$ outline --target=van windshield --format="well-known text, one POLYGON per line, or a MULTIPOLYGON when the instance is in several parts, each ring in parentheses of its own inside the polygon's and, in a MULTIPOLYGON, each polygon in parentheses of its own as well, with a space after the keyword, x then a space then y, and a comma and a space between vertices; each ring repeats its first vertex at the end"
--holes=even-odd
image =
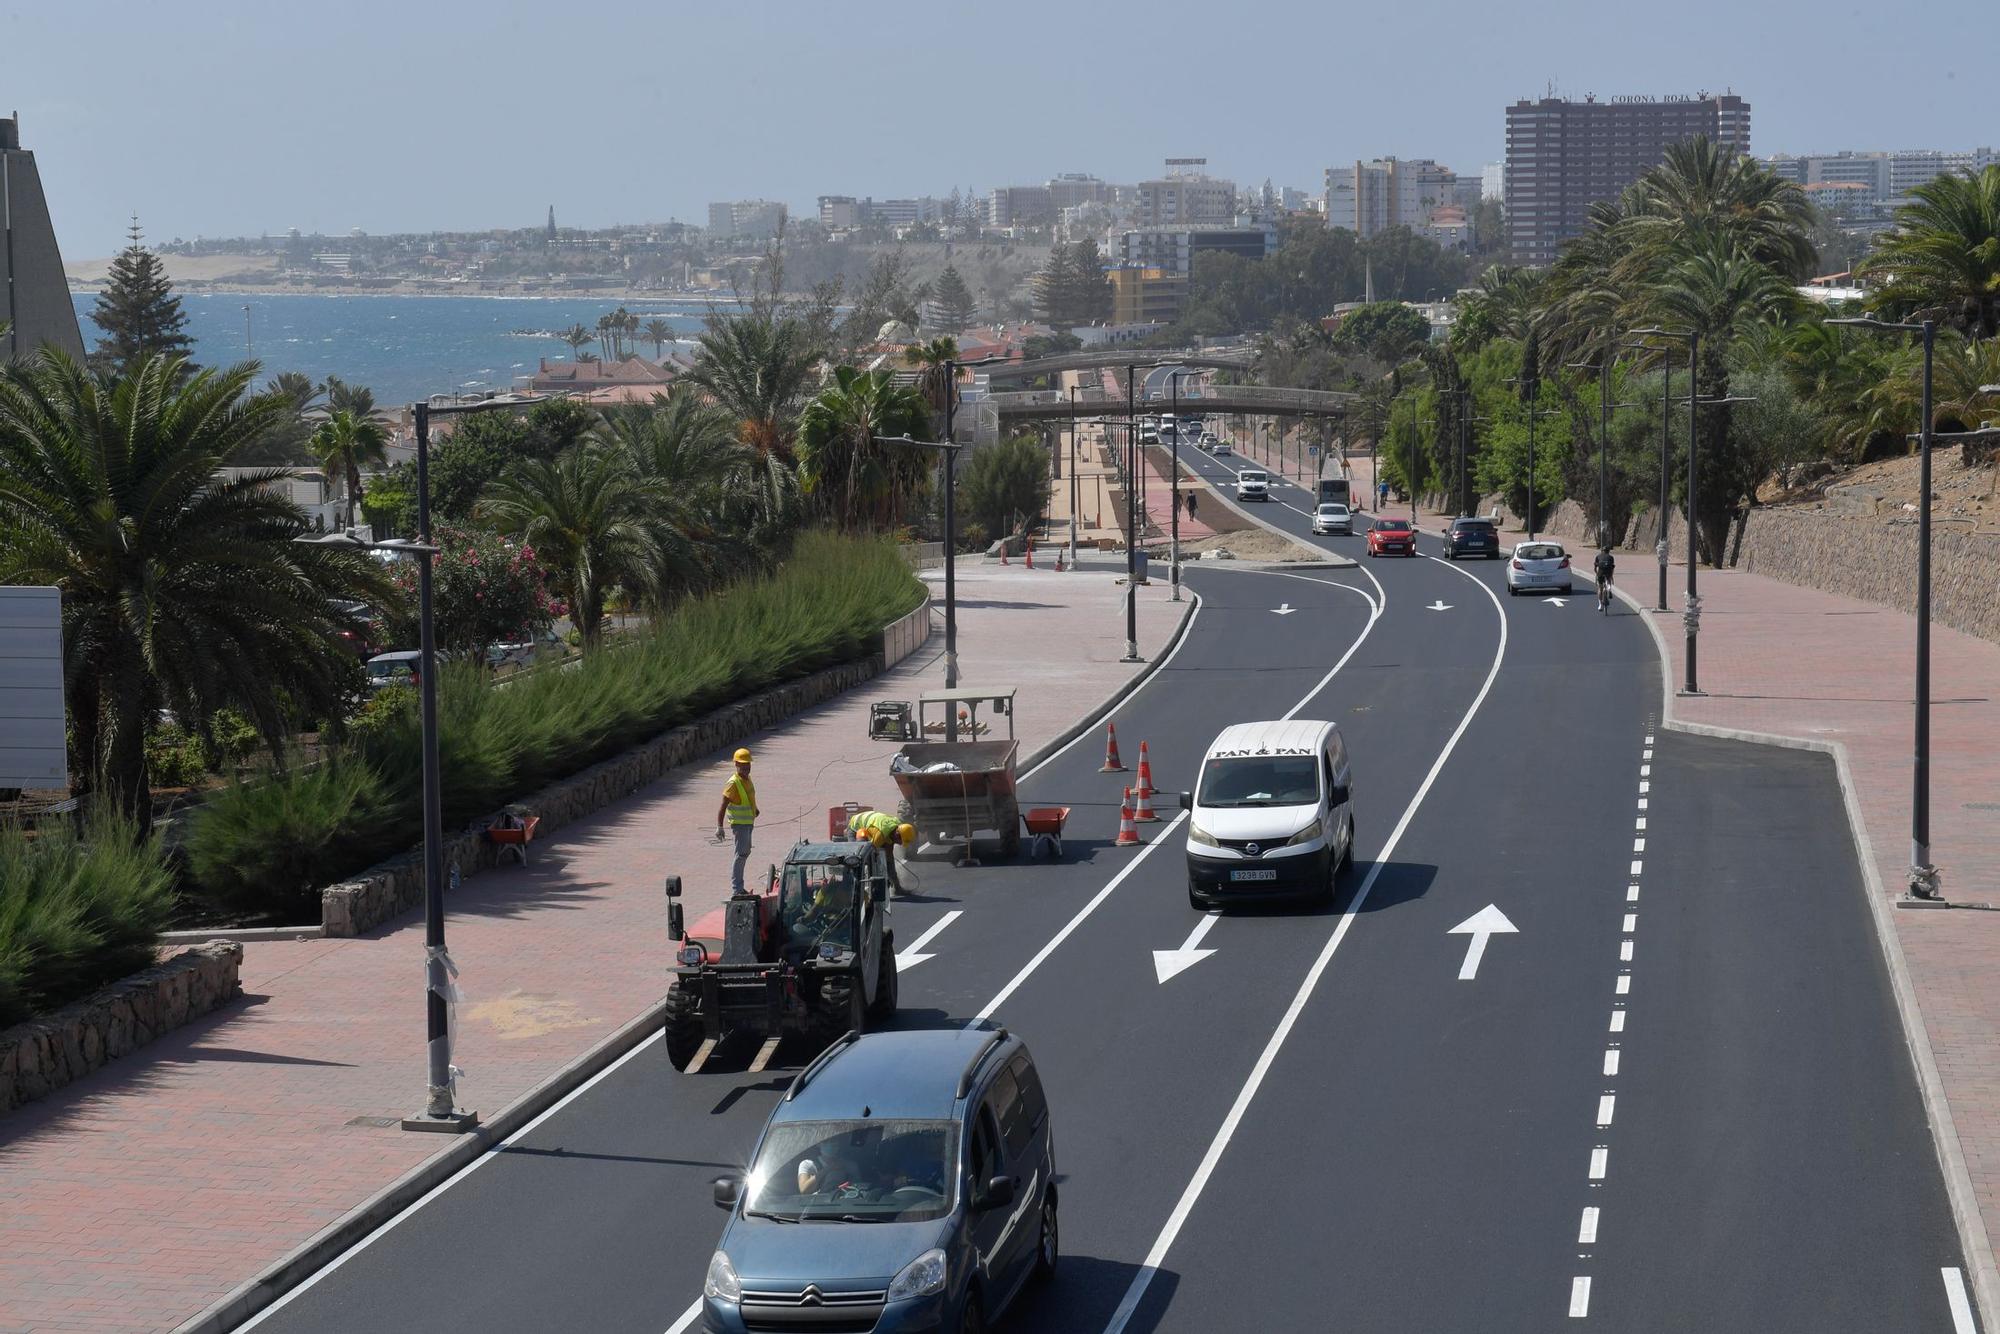
POLYGON ((1320 765, 1314 755, 1235 756, 1210 760, 1203 772, 1196 804, 1210 808, 1292 806, 1312 804, 1318 800, 1320 765))
POLYGON ((949 1120, 866 1120, 779 1122, 770 1126, 746 1181, 745 1214, 795 1222, 826 1220, 873 1222, 935 1220, 951 1212, 957 1169, 956 1125, 949 1120))

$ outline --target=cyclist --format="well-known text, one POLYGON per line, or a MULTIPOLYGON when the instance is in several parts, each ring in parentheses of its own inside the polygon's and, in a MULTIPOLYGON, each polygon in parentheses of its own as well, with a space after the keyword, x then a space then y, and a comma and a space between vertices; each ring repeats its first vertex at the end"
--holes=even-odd
POLYGON ((1608 548, 1601 548, 1594 559, 1594 572, 1597 583, 1597 603, 1601 614, 1608 614, 1615 563, 1615 559, 1608 548))

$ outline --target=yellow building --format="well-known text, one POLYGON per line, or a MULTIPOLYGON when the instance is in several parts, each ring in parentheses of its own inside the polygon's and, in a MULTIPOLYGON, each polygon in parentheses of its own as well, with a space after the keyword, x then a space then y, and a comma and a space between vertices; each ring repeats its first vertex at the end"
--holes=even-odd
POLYGON ((1171 323, 1178 319, 1188 294, 1188 283, 1185 277, 1168 268, 1145 266, 1115 266, 1106 270, 1113 292, 1112 324, 1119 325, 1150 323, 1171 323))

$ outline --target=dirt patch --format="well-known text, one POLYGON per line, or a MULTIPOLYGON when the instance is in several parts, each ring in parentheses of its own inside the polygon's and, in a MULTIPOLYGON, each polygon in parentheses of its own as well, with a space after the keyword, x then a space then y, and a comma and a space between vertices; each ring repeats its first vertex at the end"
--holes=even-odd
MULTIPOLYGON (((1918 507, 1921 460, 1913 455, 1876 461, 1815 481, 1810 488, 1787 491, 1772 480, 1759 490, 1759 501, 1776 509, 1790 509, 1869 524, 1898 524, 1915 522, 1918 507)), ((1934 448, 1932 486, 1933 521, 1943 529, 1956 532, 2000 534, 2000 467, 1991 461, 1969 468, 1964 466, 1962 445, 1934 448)))
POLYGON ((1276 562, 1324 561, 1326 554, 1284 536, 1253 525, 1246 525, 1234 531, 1219 532, 1198 541, 1182 543, 1183 560, 1193 559, 1210 551, 1224 548, 1241 560, 1276 562))

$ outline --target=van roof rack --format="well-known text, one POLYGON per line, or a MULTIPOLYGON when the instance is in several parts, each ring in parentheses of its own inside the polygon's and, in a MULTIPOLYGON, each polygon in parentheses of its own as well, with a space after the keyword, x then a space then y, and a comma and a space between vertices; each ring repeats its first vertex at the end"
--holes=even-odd
POLYGON ((858 1030, 850 1029, 814 1058, 792 1083, 784 1095, 784 1101, 790 1102, 823 1067, 837 1053, 846 1046, 858 1040, 860 1034, 858 1030))
POLYGON ((978 1071, 990 1054, 1008 1039, 1008 1031, 1004 1026, 994 1030, 969 1061, 960 1078, 955 1096, 955 1100, 962 1100, 968 1096, 978 1071))

